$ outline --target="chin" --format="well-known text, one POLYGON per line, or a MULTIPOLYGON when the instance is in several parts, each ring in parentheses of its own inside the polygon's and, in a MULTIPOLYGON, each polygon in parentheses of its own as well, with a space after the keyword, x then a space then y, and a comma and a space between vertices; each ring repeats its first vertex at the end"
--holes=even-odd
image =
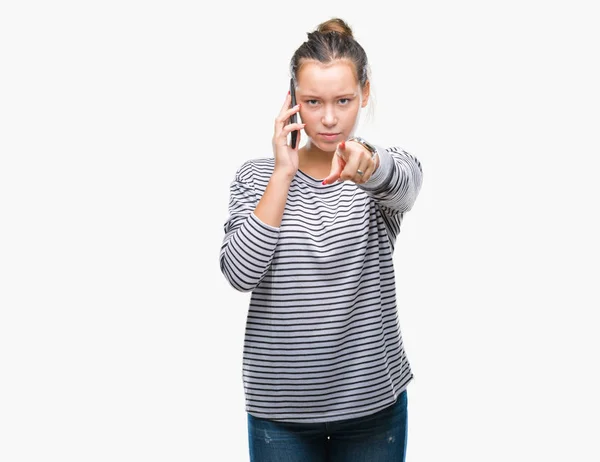
POLYGON ((314 144, 321 150, 325 152, 335 152, 336 149, 338 145, 337 141, 336 143, 319 144, 315 143, 314 144))
POLYGON ((310 138, 310 142, 312 145, 325 152, 335 152, 336 149, 339 143, 338 142, 326 143, 320 142, 316 142, 314 139, 310 138))

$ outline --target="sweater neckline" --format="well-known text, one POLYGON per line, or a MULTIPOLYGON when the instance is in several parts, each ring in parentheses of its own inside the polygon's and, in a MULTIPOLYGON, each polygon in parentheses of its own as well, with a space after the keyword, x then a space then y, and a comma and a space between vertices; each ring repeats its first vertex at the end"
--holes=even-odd
POLYGON ((324 189, 343 185, 339 182, 335 182, 331 184, 325 185, 322 184, 323 179, 317 179, 299 169, 297 171, 296 177, 305 183, 309 184, 311 186, 324 189))

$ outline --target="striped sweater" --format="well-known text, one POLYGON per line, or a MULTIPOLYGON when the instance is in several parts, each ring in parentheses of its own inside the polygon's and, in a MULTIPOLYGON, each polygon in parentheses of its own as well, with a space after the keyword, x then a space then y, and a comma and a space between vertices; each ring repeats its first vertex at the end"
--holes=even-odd
POLYGON ((364 416, 378 411, 392 404, 414 376, 405 353, 398 319, 393 258, 394 246, 404 214, 412 208, 423 181, 421 164, 414 156, 397 147, 385 149, 377 147, 381 165, 365 184, 358 185, 348 181, 325 185, 301 171, 297 172, 290 186, 281 225, 273 227, 261 222, 253 212, 266 187, 274 168, 274 158, 252 159, 241 164, 230 187, 229 215, 224 225, 224 236, 219 258, 221 271, 235 290, 251 292, 246 324, 243 354, 243 380, 247 412, 257 417, 290 422, 328 422, 364 416))

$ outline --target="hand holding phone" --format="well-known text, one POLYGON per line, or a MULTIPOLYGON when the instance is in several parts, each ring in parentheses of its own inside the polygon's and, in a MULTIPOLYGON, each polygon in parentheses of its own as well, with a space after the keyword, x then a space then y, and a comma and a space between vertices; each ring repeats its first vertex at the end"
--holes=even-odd
MULTIPOLYGON (((291 106, 292 108, 297 104, 296 100, 295 89, 293 78, 291 78, 290 81, 291 106)), ((296 146, 298 137, 298 132, 299 131, 295 130, 291 132, 291 147, 296 150, 296 146)), ((297 123, 297 114, 295 113, 290 116, 290 123, 297 123)))

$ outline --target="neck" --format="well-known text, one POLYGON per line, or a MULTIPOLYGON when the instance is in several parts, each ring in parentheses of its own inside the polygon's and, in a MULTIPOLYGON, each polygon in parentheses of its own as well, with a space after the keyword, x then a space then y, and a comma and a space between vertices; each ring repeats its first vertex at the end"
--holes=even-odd
POLYGON ((300 168, 304 167, 305 168, 317 168, 325 166, 329 168, 335 151, 325 151, 316 146, 309 140, 304 147, 299 150, 299 156, 300 168))

